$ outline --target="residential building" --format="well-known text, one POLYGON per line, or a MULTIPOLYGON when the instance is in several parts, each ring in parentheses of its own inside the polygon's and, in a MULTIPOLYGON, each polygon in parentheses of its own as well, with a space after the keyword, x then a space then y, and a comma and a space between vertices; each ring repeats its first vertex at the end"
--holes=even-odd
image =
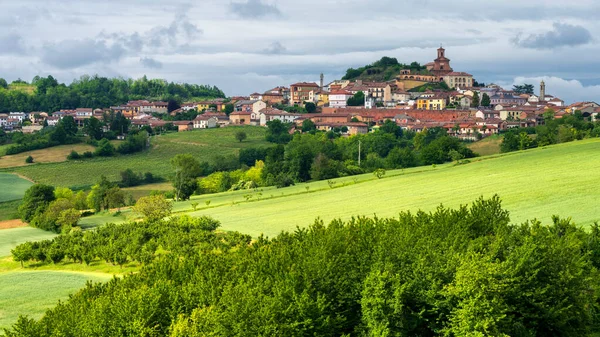
POLYGON ((434 96, 426 97, 422 97, 418 99, 417 100, 417 109, 424 110, 444 110, 446 107, 446 99, 447 98, 435 95, 434 96))
POLYGON ((284 123, 292 123, 303 115, 300 114, 290 113, 277 109, 269 108, 265 108, 260 111, 259 117, 261 126, 266 126, 268 122, 275 120, 279 120, 284 123))
POLYGON ((347 102, 349 98, 353 97, 353 94, 351 92, 344 90, 334 90, 336 91, 331 91, 329 94, 329 106, 335 108, 344 108, 347 106, 347 102))
POLYGON ((243 100, 236 102, 234 111, 256 112, 256 113, 263 109, 267 107, 267 105, 265 102, 258 100, 243 100))
POLYGON ((251 115, 254 113, 247 111, 234 111, 236 112, 232 112, 229 116, 230 124, 235 125, 251 125, 251 115))
POLYGON ((198 115, 193 121, 193 128, 195 129, 199 129, 216 128, 218 123, 218 121, 217 117, 212 116, 208 116, 205 114, 201 115, 198 115))
POLYGON ((290 101, 290 105, 303 105, 307 101, 311 101, 311 91, 313 93, 319 90, 319 85, 315 83, 311 82, 301 82, 290 85, 290 89, 291 95, 290 101))
POLYGON ((444 82, 451 88, 458 88, 473 87, 473 75, 463 72, 451 72, 443 76, 444 82))

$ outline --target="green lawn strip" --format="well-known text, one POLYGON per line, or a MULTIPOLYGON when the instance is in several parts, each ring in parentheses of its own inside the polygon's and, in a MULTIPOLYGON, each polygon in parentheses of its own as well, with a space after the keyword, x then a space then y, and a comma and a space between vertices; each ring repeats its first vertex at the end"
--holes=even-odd
POLYGON ((22 200, 20 199, 18 200, 8 201, 4 202, 0 202, 0 221, 8 220, 17 219, 19 218, 18 213, 18 208, 22 200))
POLYGON ((0 230, 0 257, 8 256, 11 255, 11 249, 22 243, 29 241, 37 241, 55 238, 56 234, 52 233, 39 229, 31 227, 21 227, 19 228, 4 229, 0 230))
MULTIPOLYGON (((534 218, 549 222, 552 215, 557 214, 564 217, 572 217, 575 222, 581 225, 587 225, 600 220, 600 213, 596 204, 600 197, 600 190, 589 187, 597 185, 598 179, 594 173, 600 165, 600 140, 594 139, 514 153, 481 158, 465 165, 440 167, 415 174, 407 174, 331 189, 324 189, 311 193, 291 194, 285 197, 253 202, 223 202, 220 206, 189 213, 196 216, 207 215, 221 221, 223 230, 233 230, 256 236, 262 233, 272 237, 284 230, 293 230, 298 226, 306 226, 319 217, 326 221, 336 218, 348 219, 358 215, 396 216, 400 211, 432 210, 441 204, 452 207, 468 203, 481 196, 490 197, 495 194, 500 194, 506 208, 511 212, 511 221, 518 223, 534 218)), ((286 194, 286 189, 280 189, 271 194, 286 194)), ((291 190, 303 188, 295 185, 291 190)), ((218 200, 215 194, 210 199, 218 200)))
POLYGON ((0 202, 12 201, 22 199, 25 192, 33 183, 27 180, 21 178, 14 174, 4 173, 0 173, 0 202))
POLYGON ((52 185, 83 189, 88 188, 96 182, 100 175, 104 175, 109 179, 115 181, 120 179, 120 172, 129 169, 142 173, 150 172, 159 177, 168 178, 172 173, 170 159, 178 154, 188 153, 194 155, 201 161, 213 162, 219 156, 236 155, 241 148, 271 146, 265 139, 265 127, 232 127, 167 134, 153 137, 150 149, 136 154, 112 157, 42 164, 6 169, 4 171, 16 172, 35 181, 52 185), (237 141, 234 136, 239 129, 245 131, 249 137, 243 142, 237 141))
POLYGON ((113 277, 109 274, 54 271, 13 271, 9 272, 0 273, 0 329, 9 327, 16 322, 20 314, 25 314, 32 318, 38 319, 43 315, 46 310, 55 306, 59 300, 67 300, 68 296, 84 286, 89 281, 99 282, 106 281, 113 277))

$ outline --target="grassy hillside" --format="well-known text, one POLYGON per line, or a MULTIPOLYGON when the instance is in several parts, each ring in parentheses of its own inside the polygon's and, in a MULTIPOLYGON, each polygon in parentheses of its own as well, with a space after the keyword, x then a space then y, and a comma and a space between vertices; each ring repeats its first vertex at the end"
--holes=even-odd
MULTIPOLYGON (((262 233, 273 236, 284 230, 292 231, 298 226, 306 226, 318 217, 326 221, 336 218, 346 219, 359 215, 393 216, 402 211, 432 210, 441 204, 452 207, 468 203, 480 196, 489 197, 499 193, 504 203, 504 207, 510 211, 512 221, 517 223, 536 218, 549 222, 552 215, 556 214, 565 217, 572 217, 575 222, 581 225, 588 225, 600 220, 600 211, 596 204, 600 198, 600 190, 589 187, 597 185, 597 169, 600 165, 600 140, 593 139, 484 158, 466 165, 454 166, 450 164, 402 171, 388 172, 387 177, 379 180, 370 175, 338 179, 332 190, 326 182, 304 184, 285 189, 264 189, 260 192, 234 192, 193 198, 200 209, 191 215, 209 215, 221 221, 223 230, 235 230, 256 236, 262 233), (206 207, 205 200, 211 200, 210 206, 206 207)), ((175 210, 190 210, 189 203, 176 205, 175 210)))
POLYGON ((23 166, 30 166, 35 164, 26 164, 25 160, 28 156, 32 156, 34 160, 34 163, 49 163, 64 162, 69 154, 74 150, 80 153, 87 151, 92 151, 96 150, 93 146, 85 144, 74 144, 70 145, 64 145, 43 149, 25 152, 13 155, 6 155, 0 159, 0 168, 9 168, 23 166))
POLYGON ((0 173, 0 203, 3 202, 17 200, 22 198, 25 192, 32 184, 31 182, 21 178, 14 174, 0 173))
POLYGON ((500 154, 503 137, 498 135, 494 135, 486 138, 480 141, 474 142, 468 145, 470 149, 481 156, 486 156, 500 154))
POLYGON ((76 188, 89 187, 97 181, 100 175, 104 175, 113 180, 118 180, 120 172, 129 168, 139 172, 150 172, 161 177, 168 178, 172 171, 169 161, 174 156, 181 153, 189 153, 194 155, 201 161, 213 162, 217 156, 224 156, 237 154, 241 148, 269 145, 265 140, 265 127, 232 127, 168 134, 153 137, 151 149, 137 154, 116 157, 42 164, 36 164, 22 167, 10 168, 5 170, 20 174, 37 182, 49 184, 56 186, 64 186, 76 188), (242 144, 236 140, 234 134, 241 129, 246 132, 248 137, 242 144))
POLYGON ((16 272, 0 273, 0 329, 7 328, 15 322, 20 314, 26 313, 31 318, 39 319, 47 309, 55 306, 59 300, 66 300, 68 296, 82 287, 90 280, 98 282, 108 280, 113 276, 109 274, 91 273, 75 273, 59 271, 29 271, 25 272, 16 272))

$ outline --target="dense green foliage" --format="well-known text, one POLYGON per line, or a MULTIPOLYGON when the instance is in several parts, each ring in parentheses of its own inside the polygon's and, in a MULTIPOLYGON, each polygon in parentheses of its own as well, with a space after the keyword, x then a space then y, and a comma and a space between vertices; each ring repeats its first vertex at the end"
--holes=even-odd
POLYGON ((362 91, 358 91, 353 97, 350 97, 347 101, 347 106, 364 106, 365 104, 365 96, 363 92, 362 91))
POLYGON ((534 93, 534 86, 530 84, 525 84, 521 85, 514 85, 512 90, 518 95, 521 94, 526 94, 533 95, 534 93))
POLYGON ((54 187, 47 185, 39 184, 35 184, 26 191, 21 204, 19 207, 19 213, 23 222, 29 222, 38 214, 43 213, 51 202, 55 200, 54 187))
POLYGON ((79 262, 91 253, 118 264, 134 259, 146 265, 141 271, 103 284, 89 284, 81 291, 49 311, 39 322, 22 316, 6 336, 79 336, 102 335, 189 336, 313 336, 336 335, 376 336, 586 336, 597 321, 600 229, 595 225, 589 233, 557 217, 548 227, 536 222, 510 226, 508 213, 502 209, 498 199, 494 198, 455 210, 440 207, 433 213, 402 213, 395 219, 359 218, 348 222, 334 221, 327 226, 318 221, 308 228, 282 234, 271 240, 262 237, 249 246, 248 238, 235 233, 217 234, 203 225, 215 225, 214 220, 178 218, 163 222, 105 226, 97 231, 83 233, 75 231, 34 247, 20 246, 20 250, 30 251, 44 261, 68 258, 79 262))
MULTIPOLYGON (((474 153, 456 138, 448 136, 443 128, 426 129, 418 133, 404 132, 393 122, 387 121, 376 132, 344 138, 333 132, 323 133, 296 134, 287 145, 272 148, 267 151, 263 173, 264 182, 268 185, 289 186, 289 182, 302 182, 310 180, 320 180, 352 175, 368 172, 372 172, 378 169, 393 169, 444 163, 452 160, 451 151, 456 151, 466 158, 474 157, 474 153), (361 161, 359 166, 359 141, 361 145, 361 161)), ((278 128, 283 124, 272 121, 269 130, 276 124, 278 128)), ((288 137, 287 133, 282 132, 282 136, 288 137)), ((275 133, 271 130, 267 137, 275 133)), ((269 140, 278 138, 271 136, 269 140)))
POLYGON ((346 73, 342 80, 354 80, 359 79, 372 80, 385 81, 393 79, 397 75, 399 75, 401 70, 409 70, 414 74, 428 74, 426 67, 421 65, 417 62, 413 62, 410 64, 400 64, 396 58, 386 57, 382 57, 380 60, 373 63, 372 64, 357 68, 351 68, 347 69, 346 73))
POLYGON ((531 128, 517 128, 508 130, 505 134, 501 147, 501 152, 508 152, 551 145, 553 144, 569 142, 586 138, 600 137, 600 121, 591 122, 584 118, 581 112, 566 115, 561 118, 554 119, 554 113, 551 109, 544 113, 545 125, 538 126, 531 128), (535 137, 530 137, 530 135, 535 135, 535 137))
POLYGON ((77 132, 77 127, 72 116, 66 116, 54 127, 47 127, 36 133, 29 134, 25 134, 21 132, 15 132, 10 134, 10 142, 13 144, 6 149, 6 154, 9 155, 16 154, 28 151, 36 150, 64 144, 71 144, 79 142, 79 140, 76 136, 77 132))
POLYGON ((0 112, 21 111, 27 112, 36 111, 53 112, 62 109, 72 109, 84 107, 93 108, 105 108, 125 103, 130 100, 146 99, 167 101, 173 99, 179 101, 192 100, 196 98, 225 98, 224 93, 216 87, 212 86, 188 84, 179 84, 158 79, 147 79, 145 76, 138 80, 116 78, 112 79, 102 77, 85 75, 74 81, 68 86, 60 83, 50 75, 46 78, 36 76, 31 84, 35 89, 33 93, 29 93, 18 90, 8 90, 0 87, 0 112))

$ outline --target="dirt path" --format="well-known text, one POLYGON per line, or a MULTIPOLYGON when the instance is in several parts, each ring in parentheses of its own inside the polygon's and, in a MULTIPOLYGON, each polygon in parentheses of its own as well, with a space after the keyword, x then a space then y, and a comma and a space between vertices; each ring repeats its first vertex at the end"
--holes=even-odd
POLYGON ((5 229, 17 228, 21 227, 25 227, 29 224, 23 222, 19 219, 13 219, 15 220, 10 220, 0 221, 0 230, 5 229))
POLYGON ((12 173, 18 176, 20 178, 28 181, 35 184, 36 182, 33 180, 27 177, 17 173, 12 173))

